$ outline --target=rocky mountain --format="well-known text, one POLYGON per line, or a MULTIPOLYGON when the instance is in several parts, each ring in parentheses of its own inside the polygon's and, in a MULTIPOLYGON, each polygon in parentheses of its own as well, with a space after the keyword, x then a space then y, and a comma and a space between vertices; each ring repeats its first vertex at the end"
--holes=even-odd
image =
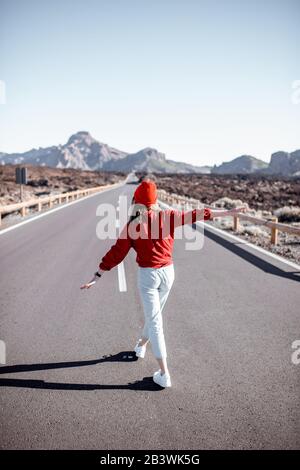
POLYGON ((297 150, 291 153, 280 151, 272 154, 270 163, 266 171, 267 174, 279 174, 287 176, 294 175, 300 175, 300 150, 297 150))
POLYGON ((37 166, 46 166, 60 168, 70 168, 86 170, 118 171, 131 172, 135 170, 141 170, 149 172, 167 172, 182 173, 186 172, 191 173, 206 173, 210 171, 210 167, 201 167, 190 165, 186 163, 167 160, 165 155, 152 148, 146 148, 136 153, 130 154, 96 141, 88 132, 82 131, 71 136, 66 144, 45 148, 33 149, 27 152, 18 154, 0 154, 0 164, 31 164, 37 166))
POLYGON ((133 170, 152 173, 154 172, 161 173, 207 173, 211 169, 207 167, 199 167, 181 162, 176 162, 171 160, 167 160, 164 154, 159 152, 155 149, 151 148, 146 148, 134 154, 129 154, 124 158, 120 160, 113 160, 108 163, 106 168, 111 171, 118 171, 129 172, 133 170))
POLYGON ((244 155, 236 158, 228 162, 225 162, 218 166, 214 165, 211 170, 211 173, 218 174, 262 174, 271 175, 294 176, 300 176, 300 150, 297 150, 291 153, 280 151, 272 154, 271 159, 269 164, 261 160, 249 155, 244 155))
POLYGON ((68 168, 99 171, 120 171, 124 172, 141 171, 151 173, 176 173, 251 174, 255 173, 264 174, 279 174, 287 176, 300 175, 300 149, 290 153, 281 151, 272 154, 270 164, 249 155, 242 155, 228 162, 224 162, 220 165, 208 166, 198 166, 166 159, 164 154, 153 148, 147 147, 135 153, 130 153, 118 150, 96 140, 88 132, 82 131, 71 136, 66 144, 44 148, 33 149, 24 153, 8 154, 0 153, 0 164, 31 164, 35 166, 45 166, 57 168, 68 168))
POLYGON ((256 172, 268 167, 268 163, 249 155, 243 155, 228 162, 224 162, 218 166, 214 165, 210 173, 219 174, 248 174, 256 172))
POLYGON ((29 163, 33 165, 54 167, 59 168, 70 168, 86 170, 98 170, 102 169, 108 161, 125 157, 126 153, 113 148, 96 140, 87 132, 81 131, 71 136, 65 145, 53 146, 46 148, 33 149, 27 152, 18 154, 0 154, 0 163, 5 164, 29 163))

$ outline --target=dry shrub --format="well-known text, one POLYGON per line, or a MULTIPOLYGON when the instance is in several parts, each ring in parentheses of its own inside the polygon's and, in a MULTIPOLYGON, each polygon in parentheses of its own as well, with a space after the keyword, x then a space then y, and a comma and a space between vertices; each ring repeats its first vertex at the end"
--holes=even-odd
POLYGON ((269 237, 269 231, 259 226, 255 225, 246 225, 242 227, 241 232, 255 237, 261 237, 261 236, 265 237, 269 237))
POLYGON ((214 207, 219 208, 230 209, 241 206, 246 206, 249 210, 249 208, 248 204, 239 199, 233 199, 226 197, 222 197, 214 202, 213 205, 214 207))
POLYGON ((281 222, 285 223, 300 222, 300 207, 294 206, 295 207, 288 206, 284 206, 274 211, 274 215, 278 217, 278 221, 281 222))

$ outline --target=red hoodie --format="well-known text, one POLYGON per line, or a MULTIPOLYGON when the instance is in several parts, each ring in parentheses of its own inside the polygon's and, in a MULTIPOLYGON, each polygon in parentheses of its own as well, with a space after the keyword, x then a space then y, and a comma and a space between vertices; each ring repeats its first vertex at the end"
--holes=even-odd
MULTIPOLYGON (((131 248, 134 248, 137 254, 136 261, 140 267, 146 267, 159 268, 173 263, 172 256, 174 241, 174 231, 176 227, 186 224, 190 224, 194 223, 198 220, 203 220, 203 209, 196 209, 189 211, 169 210, 165 210, 158 212, 150 209, 145 216, 142 216, 141 223, 127 223, 116 242, 110 249, 102 259, 99 265, 100 269, 108 271, 123 261, 131 248)), ((211 220, 211 210, 205 207, 204 212, 204 220, 211 220)))

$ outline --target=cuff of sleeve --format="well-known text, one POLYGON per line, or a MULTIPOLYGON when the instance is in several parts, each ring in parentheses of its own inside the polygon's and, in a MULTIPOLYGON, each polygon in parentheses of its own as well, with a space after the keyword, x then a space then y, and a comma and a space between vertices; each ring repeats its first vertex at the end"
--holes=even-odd
POLYGON ((107 267, 101 262, 98 267, 98 269, 102 270, 103 271, 109 271, 109 269, 107 269, 107 267))

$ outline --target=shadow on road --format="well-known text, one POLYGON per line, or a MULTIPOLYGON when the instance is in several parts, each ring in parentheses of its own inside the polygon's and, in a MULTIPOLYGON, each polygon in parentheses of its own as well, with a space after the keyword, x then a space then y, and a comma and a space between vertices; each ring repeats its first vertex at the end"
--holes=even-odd
MULTIPOLYGON (((226 248, 257 267, 267 273, 278 276, 295 281, 300 282, 300 269, 297 271, 287 272, 281 269, 269 262, 253 254, 242 248, 243 244, 242 242, 236 242, 227 240, 220 236, 208 230, 205 230, 205 236, 226 248)), ((195 224, 192 228, 197 228, 195 224)))
POLYGON ((67 368, 88 366, 97 364, 105 362, 130 362, 137 361, 138 359, 134 351, 123 351, 113 355, 106 355, 101 358, 92 360, 79 361, 69 362, 47 363, 29 364, 23 364, 10 366, 6 366, 0 367, 0 374, 14 373, 32 371, 54 369, 67 368))
MULTIPOLYGON (((143 380, 136 381, 132 383, 116 385, 96 384, 82 384, 72 383, 46 382, 42 380, 28 379, 16 379, 0 378, 0 387, 32 388, 35 389, 62 390, 84 391, 107 390, 122 390, 145 391, 157 391, 163 389, 154 383, 152 377, 144 377, 143 380)), ((106 362, 133 362, 138 360, 134 351, 122 351, 114 355, 106 355, 98 359, 81 361, 50 363, 28 364, 23 364, 8 366, 4 366, 0 367, 0 374, 4 374, 54 369, 78 367, 94 365, 106 362)))
POLYGON ((154 391, 163 390, 162 388, 154 383, 152 377, 144 377, 143 380, 137 381, 132 383, 116 385, 96 384, 86 384, 51 382, 46 382, 42 380, 20 379, 0 379, 0 387, 5 387, 28 388, 38 389, 76 391, 84 391, 107 390, 122 390, 145 391, 154 391))

